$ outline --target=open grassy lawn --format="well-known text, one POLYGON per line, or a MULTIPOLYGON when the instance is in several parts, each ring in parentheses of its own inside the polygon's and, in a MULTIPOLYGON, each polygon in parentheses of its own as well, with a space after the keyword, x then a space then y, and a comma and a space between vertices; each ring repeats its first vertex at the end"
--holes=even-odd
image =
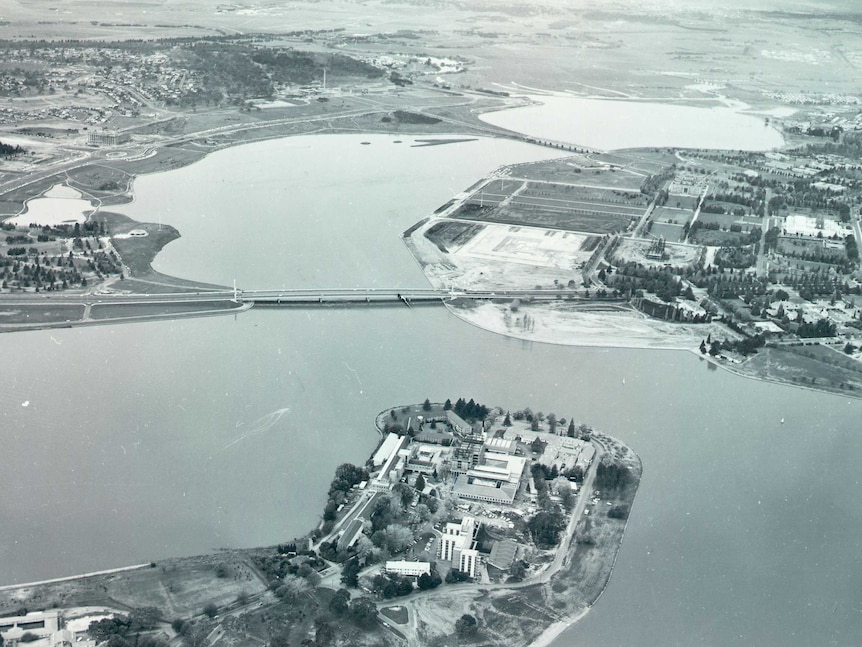
POLYGON ((385 607, 380 610, 380 613, 394 622, 398 624, 406 624, 409 619, 408 613, 405 607, 401 606, 393 606, 391 607, 385 607))
POLYGON ((76 606, 101 605, 122 608, 157 607, 165 619, 200 615, 205 605, 212 603, 221 608, 235 602, 240 595, 249 595, 263 592, 266 588, 240 556, 231 552, 178 560, 166 560, 151 567, 82 579, 11 589, 0 592, 0 613, 11 612, 24 606, 33 609, 76 606))
POLYGON ((0 307, 0 324, 33 324, 62 321, 79 321, 83 316, 84 306, 80 304, 47 303, 43 305, 17 305, 13 303, 8 303, 0 307))
POLYGON ((777 380, 803 386, 814 387, 858 396, 862 395, 862 363, 846 356, 841 351, 820 345, 792 346, 771 347, 760 350, 757 354, 745 362, 742 369, 743 373, 766 379, 777 380))
POLYGON ((131 317, 177 315, 202 312, 219 312, 237 305, 227 301, 202 301, 187 303, 183 302, 177 303, 136 303, 114 304, 110 303, 93 305, 91 309, 91 318, 98 320, 131 317))

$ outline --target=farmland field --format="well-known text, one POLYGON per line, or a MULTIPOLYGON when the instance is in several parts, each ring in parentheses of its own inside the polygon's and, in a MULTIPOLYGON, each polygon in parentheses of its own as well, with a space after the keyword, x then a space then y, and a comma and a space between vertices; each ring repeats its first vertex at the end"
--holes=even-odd
POLYGON ((503 179, 494 179, 477 190, 451 217, 456 218, 510 224, 517 224, 597 234, 615 233, 626 229, 634 219, 639 218, 645 209, 644 198, 638 192, 576 185, 503 179))

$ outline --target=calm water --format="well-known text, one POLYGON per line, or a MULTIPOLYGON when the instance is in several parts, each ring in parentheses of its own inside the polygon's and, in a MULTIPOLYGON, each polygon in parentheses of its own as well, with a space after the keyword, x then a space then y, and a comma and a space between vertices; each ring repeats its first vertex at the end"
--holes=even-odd
MULTIPOLYGON (((0 336, 7 368, 0 377, 5 474, 0 499, 0 583, 68 574, 232 546, 264 545, 291 537, 313 526, 323 505, 326 486, 338 462, 365 460, 376 441, 372 416, 394 403, 463 396, 511 407, 525 406, 592 424, 627 441, 644 458, 645 475, 610 587, 587 618, 557 640, 557 645, 762 645, 856 644, 862 634, 859 489, 861 402, 745 380, 712 369, 689 353, 564 348, 512 340, 475 329, 438 308, 329 309, 250 312, 236 317, 0 336)), ((257 286, 288 285, 422 284, 424 279, 398 239, 401 231, 510 155, 544 155, 542 150, 481 148, 486 142, 409 150, 386 139, 326 137, 235 149, 179 172, 143 179, 133 211, 170 197, 168 222, 179 225, 192 262, 206 269, 186 276, 257 286), (255 189, 275 193, 283 182, 296 187, 285 199, 264 201, 249 191, 242 161, 285 169, 255 189), (243 217, 262 232, 253 262, 220 269, 219 256, 247 243, 245 229, 221 223, 243 217), (368 191, 341 166, 346 189, 331 174, 339 156, 353 160, 359 154, 374 187, 368 191), (294 186, 294 177, 316 165, 330 170, 294 186), (182 188, 195 181, 202 208, 182 188), (426 172, 428 186, 404 180, 426 172), (318 202, 301 196, 304 192, 327 193, 318 202), (305 249, 323 239, 324 248, 305 249)))
POLYGON ((643 147, 668 147, 726 149, 741 150, 767 150, 781 146, 784 140, 779 132, 765 123, 763 118, 741 114, 728 107, 696 107, 635 101, 603 100, 574 97, 542 95, 531 97, 543 104, 485 114, 481 118, 488 123, 537 137, 566 142, 604 150, 643 147))

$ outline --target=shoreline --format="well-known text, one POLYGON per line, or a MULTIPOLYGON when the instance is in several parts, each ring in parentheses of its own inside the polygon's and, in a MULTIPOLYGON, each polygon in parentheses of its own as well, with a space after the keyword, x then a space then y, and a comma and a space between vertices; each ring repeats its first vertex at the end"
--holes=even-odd
POLYGON ((13 590, 22 588, 39 586, 67 582, 87 579, 100 576, 117 574, 151 567, 151 562, 126 566, 61 577, 38 581, 7 585, 0 585, 0 592, 13 590))
MULTIPOLYGON (((814 393, 822 393, 856 399, 862 399, 862 393, 855 391, 841 391, 824 388, 818 388, 779 379, 751 374, 727 362, 722 362, 708 355, 701 354, 697 347, 689 345, 651 345, 630 339, 630 343, 616 343, 604 341, 592 341, 581 339, 570 341, 537 339, 526 336, 519 335, 489 327, 469 317, 461 316, 458 311, 462 309, 444 302, 444 306, 453 316, 466 323, 486 332, 525 342, 581 348, 599 348, 623 350, 668 351, 689 353, 733 375, 759 382, 797 388, 814 393)), ((768 348, 764 348, 758 352, 768 352, 768 348)))

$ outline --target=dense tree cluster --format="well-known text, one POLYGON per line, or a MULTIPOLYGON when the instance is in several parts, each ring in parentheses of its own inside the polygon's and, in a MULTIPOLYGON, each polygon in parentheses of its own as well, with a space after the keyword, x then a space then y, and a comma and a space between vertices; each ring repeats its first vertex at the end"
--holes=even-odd
POLYGON ((408 595, 414 591, 413 582, 408 578, 394 574, 377 574, 372 581, 372 591, 386 599, 408 595))
POLYGON ((17 155, 26 152, 19 144, 14 146, 0 142, 0 155, 7 156, 17 155))
POLYGON ((130 645, 135 645, 147 647, 162 647, 166 644, 162 640, 147 636, 141 636, 141 632, 149 631, 157 627, 160 620, 161 613, 159 609, 155 607, 134 608, 127 616, 117 616, 91 622, 88 628, 88 632, 92 638, 99 642, 107 641, 111 647, 126 647, 130 645))
POLYGON ((453 407, 454 412, 466 420, 482 420, 487 416, 490 410, 487 406, 475 402, 472 398, 467 403, 463 398, 459 398, 456 402, 453 407))
POLYGON ((603 457, 597 466, 596 472, 595 483, 596 488, 604 492, 615 492, 623 490, 632 482, 630 473, 627 467, 603 457))
POLYGON ((559 510, 551 512, 545 510, 541 510, 528 520, 527 527, 536 545, 541 548, 552 548, 558 544, 561 532, 565 527, 565 517, 559 510))
POLYGON ((813 323, 803 321, 797 329, 796 334, 802 338, 818 338, 831 337, 835 336, 837 328, 836 324, 827 318, 822 318, 813 323))
POLYGON ((676 271, 670 268, 649 268, 635 262, 628 262, 618 267, 616 272, 607 279, 608 285, 613 287, 622 294, 631 296, 638 290, 654 293, 665 302, 670 302, 682 294, 683 290, 676 271))
POLYGON ((474 637, 478 632, 478 622, 476 618, 469 614, 463 614, 456 622, 456 626, 455 626, 458 637, 464 639, 474 637))

